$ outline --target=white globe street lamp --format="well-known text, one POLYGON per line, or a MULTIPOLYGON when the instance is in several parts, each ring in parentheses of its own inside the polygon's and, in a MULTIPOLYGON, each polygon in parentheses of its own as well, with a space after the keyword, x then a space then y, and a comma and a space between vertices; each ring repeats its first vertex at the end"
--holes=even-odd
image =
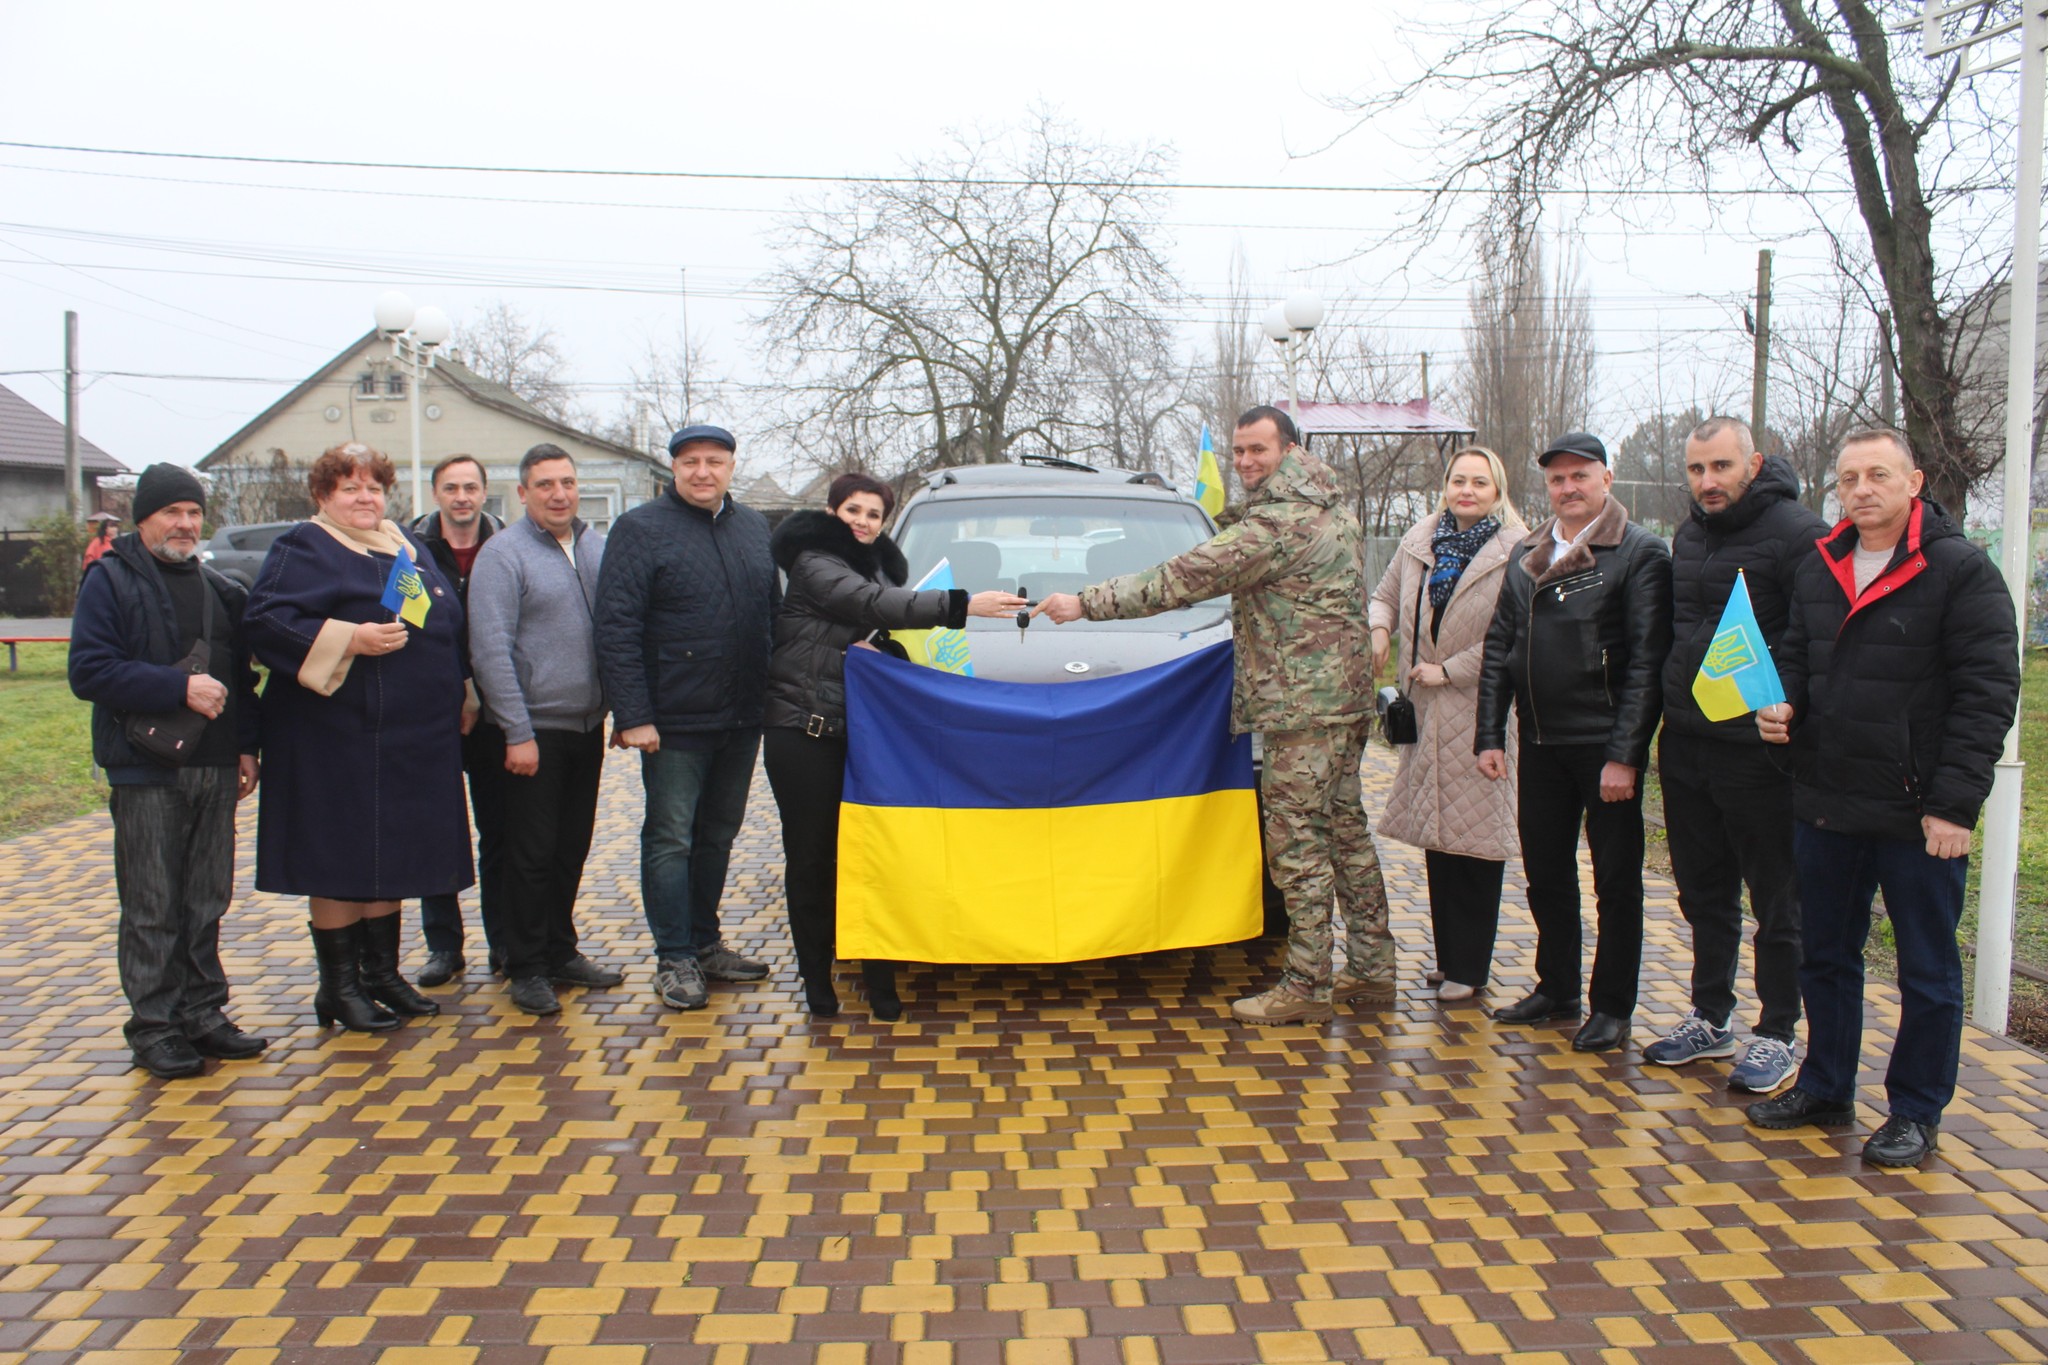
POLYGON ((372 310, 377 331, 391 342, 393 359, 410 371, 408 401, 410 413, 411 455, 410 461, 412 515, 418 516, 425 503, 421 454, 421 415, 425 372, 434 367, 434 351, 447 341, 453 329, 447 312, 432 305, 416 308, 410 298, 399 291, 388 291, 378 298, 372 310))
POLYGON ((1288 326, 1295 331, 1306 333, 1320 325, 1325 315, 1325 305, 1322 299, 1312 292, 1303 291, 1292 295, 1282 306, 1284 316, 1288 326))
POLYGON ((1297 372, 1299 345, 1324 320, 1326 309, 1322 299, 1311 291, 1299 291, 1286 300, 1273 304, 1263 315, 1262 328, 1280 351, 1285 365, 1288 384, 1290 414, 1299 430, 1300 423, 1297 372))

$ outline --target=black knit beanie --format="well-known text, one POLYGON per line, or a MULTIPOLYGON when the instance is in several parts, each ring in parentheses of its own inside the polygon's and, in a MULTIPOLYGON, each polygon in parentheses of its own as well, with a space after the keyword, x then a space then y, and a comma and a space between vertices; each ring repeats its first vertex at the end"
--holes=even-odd
POLYGON ((138 524, 152 514, 171 504, 184 501, 196 502, 204 509, 206 498, 205 488, 188 468, 168 463, 158 463, 147 467, 139 477, 132 505, 131 518, 138 524))

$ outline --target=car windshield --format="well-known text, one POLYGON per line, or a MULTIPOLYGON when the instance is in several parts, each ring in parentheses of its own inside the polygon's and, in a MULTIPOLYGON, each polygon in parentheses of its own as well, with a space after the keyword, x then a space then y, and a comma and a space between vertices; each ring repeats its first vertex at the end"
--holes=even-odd
MULTIPOLYGON (((989 498, 933 499, 908 509, 894 534, 909 564, 910 582, 916 585, 943 560, 950 564, 955 585, 971 592, 998 589, 1017 592, 1035 601, 1051 593, 1074 592, 1105 579, 1149 568, 1207 539, 1213 532, 1200 511, 1190 504, 1145 498, 1015 495, 989 498)), ((1227 603, 1214 598, 1193 608, 1139 621, 1104 623, 1118 629, 1185 631, 1207 623, 1189 620, 1191 611, 1209 619, 1227 603)), ((979 618, 969 624, 985 628, 1004 624, 979 618)))

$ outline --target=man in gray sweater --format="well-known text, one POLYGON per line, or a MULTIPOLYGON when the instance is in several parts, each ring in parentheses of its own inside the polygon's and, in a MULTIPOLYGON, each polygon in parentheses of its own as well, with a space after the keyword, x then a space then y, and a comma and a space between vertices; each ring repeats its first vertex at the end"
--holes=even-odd
POLYGON ((522 457, 517 492, 526 515, 484 543, 472 569, 468 598, 471 663, 475 682, 489 716, 506 735, 504 821, 506 889, 492 941, 503 954, 511 1000, 533 1016, 558 1013, 557 983, 597 988, 619 985, 622 975, 580 954, 572 911, 593 835, 603 758, 605 700, 595 658, 594 612, 604 539, 580 520, 575 460, 558 445, 542 442, 522 457))

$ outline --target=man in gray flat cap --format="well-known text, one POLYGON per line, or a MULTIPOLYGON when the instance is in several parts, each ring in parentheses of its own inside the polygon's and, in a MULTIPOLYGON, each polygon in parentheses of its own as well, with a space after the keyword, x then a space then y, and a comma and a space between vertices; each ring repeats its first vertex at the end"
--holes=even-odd
POLYGON ((723 940, 717 913, 734 839, 741 825, 761 740, 773 618, 780 596, 765 517, 730 497, 737 442, 727 429, 695 424, 676 432, 669 442, 673 483, 666 493, 621 515, 608 534, 595 612, 599 672, 613 713, 614 743, 640 751, 647 805, 641 835, 641 889, 657 962, 655 991, 673 1009, 701 1009, 708 1001, 707 981, 759 981, 768 968, 731 950, 723 940))

